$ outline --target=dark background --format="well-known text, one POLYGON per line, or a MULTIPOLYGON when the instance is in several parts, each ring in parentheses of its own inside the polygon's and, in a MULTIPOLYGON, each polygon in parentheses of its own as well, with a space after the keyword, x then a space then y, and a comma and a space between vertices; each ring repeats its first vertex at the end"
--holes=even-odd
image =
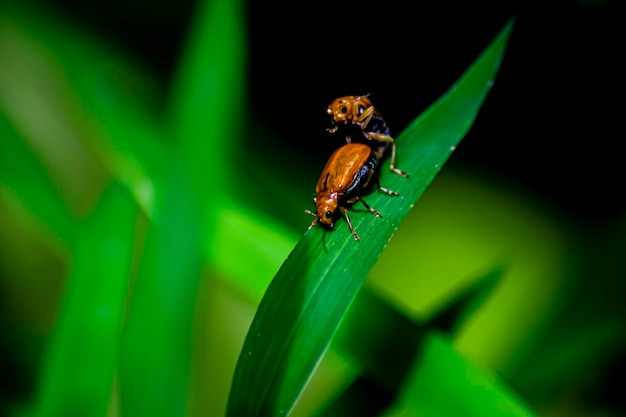
POLYGON ((529 187, 563 209, 593 222, 610 218, 624 211, 624 174, 618 129, 619 75, 624 73, 619 57, 621 24, 616 2, 593 4, 571 1, 516 4, 503 2, 418 2, 413 4, 384 1, 375 6, 359 8, 351 2, 341 6, 313 7, 305 11, 295 11, 278 5, 270 10, 253 4, 251 17, 252 49, 251 70, 254 113, 304 149, 313 149, 320 134, 314 127, 324 124, 321 107, 337 96, 371 92, 375 104, 385 116, 392 130, 397 133, 444 92, 493 38, 510 17, 516 16, 516 23, 501 70, 472 130, 449 163, 478 165, 529 187), (312 115, 320 115, 320 122, 306 129, 312 115), (289 18, 280 18, 281 12, 288 13, 289 18), (259 18, 265 11, 269 18, 259 18))
MULTIPOLYGON (((530 189, 548 202, 591 224, 610 222, 625 212, 624 180, 625 174, 621 145, 624 139, 618 122, 624 70, 623 58, 624 18, 618 1, 582 0, 513 2, 489 1, 467 2, 459 1, 413 2, 388 0, 379 2, 250 2, 247 8, 250 45, 249 67, 251 103, 249 140, 268 140, 255 137, 255 126, 261 125, 277 134, 276 142, 266 144, 288 155, 327 154, 328 149, 320 145, 327 119, 323 108, 337 96, 370 93, 376 107, 382 112, 395 135, 446 91, 512 16, 516 21, 503 65, 474 126, 448 164, 472 164, 530 189)), ((193 2, 115 2, 98 4, 67 0, 59 7, 91 31, 98 32, 153 68, 166 84, 173 73, 194 9, 193 2)))

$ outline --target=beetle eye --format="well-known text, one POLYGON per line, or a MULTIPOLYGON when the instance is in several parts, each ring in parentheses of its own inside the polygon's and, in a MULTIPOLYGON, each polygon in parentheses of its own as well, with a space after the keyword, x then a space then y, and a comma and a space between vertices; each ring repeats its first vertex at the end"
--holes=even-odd
POLYGON ((358 114, 360 115, 364 112, 365 108, 363 105, 359 105, 358 108, 358 114))
POLYGON ((331 211, 327 211, 325 214, 325 215, 327 218, 331 218, 332 217, 332 213, 331 211))
POLYGON ((346 106, 342 106, 340 109, 341 114, 343 114, 347 113, 348 110, 346 106))

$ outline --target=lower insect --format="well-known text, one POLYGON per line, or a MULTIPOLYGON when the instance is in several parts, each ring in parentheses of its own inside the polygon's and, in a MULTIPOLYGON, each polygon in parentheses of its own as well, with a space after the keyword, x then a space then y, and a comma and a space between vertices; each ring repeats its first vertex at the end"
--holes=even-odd
POLYGON ((323 170, 316 186, 316 196, 313 200, 316 206, 316 211, 312 212, 308 210, 305 211, 317 218, 309 225, 309 229, 317 224, 332 229, 338 217, 343 215, 356 241, 361 241, 353 226, 348 213, 348 207, 359 201, 372 213, 379 218, 383 216, 363 200, 362 196, 368 192, 375 183, 379 190, 390 196, 395 196, 399 194, 380 186, 377 173, 378 155, 368 146, 361 143, 349 143, 336 150, 330 157, 323 170))

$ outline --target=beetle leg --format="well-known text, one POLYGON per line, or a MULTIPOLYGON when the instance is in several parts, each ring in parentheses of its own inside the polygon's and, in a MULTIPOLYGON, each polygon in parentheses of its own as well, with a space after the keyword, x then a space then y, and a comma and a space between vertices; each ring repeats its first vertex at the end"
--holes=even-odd
POLYGON ((381 218, 382 216, 382 214, 374 209, 362 199, 359 199, 367 209, 371 212, 377 217, 381 218))
POLYGON ((395 142, 392 142, 392 151, 390 165, 390 170, 395 173, 404 177, 408 178, 409 174, 397 168, 395 168, 395 164, 396 148, 395 142))
POLYGON ((343 213, 347 223, 355 240, 360 242, 360 239, 353 226, 350 219, 347 209, 343 207, 339 207, 340 211, 343 213))
POLYGON ((400 194, 396 192, 383 187, 380 184, 378 180, 377 182, 377 186, 379 190, 390 196, 397 196, 400 194))
POLYGON ((394 138, 388 135, 382 133, 376 132, 363 132, 367 137, 368 139, 373 140, 394 144, 395 142, 394 138))
POLYGON ((364 128, 368 125, 374 114, 374 107, 370 107, 364 111, 362 115, 356 115, 357 110, 358 112, 358 107, 359 106, 355 107, 355 118, 358 123, 361 127, 361 129, 366 129, 364 128))
POLYGON ((391 143, 391 152, 390 170, 395 173, 404 177, 409 177, 409 174, 396 168, 395 167, 396 147, 395 140, 391 136, 376 132, 364 132, 365 136, 370 140, 374 140, 382 142, 391 143))

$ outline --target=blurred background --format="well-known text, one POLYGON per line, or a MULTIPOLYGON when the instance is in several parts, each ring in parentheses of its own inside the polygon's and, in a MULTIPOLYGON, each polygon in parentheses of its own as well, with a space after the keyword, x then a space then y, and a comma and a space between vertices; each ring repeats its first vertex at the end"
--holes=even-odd
MULTIPOLYGON (((481 271, 503 261, 510 269, 491 299, 453 340, 456 347, 474 362, 500 376, 542 416, 617 416, 626 414, 626 404, 618 386, 626 368, 625 286, 626 169, 621 152, 618 107, 623 73, 624 14, 618 0, 565 0, 545 2, 450 1, 409 3, 397 1, 366 3, 315 2, 310 4, 253 2, 244 5, 246 53, 244 107, 231 116, 242 132, 232 148, 226 188, 242 217, 283 237, 268 244, 267 271, 279 265, 310 221, 303 211, 311 206, 311 193, 329 151, 335 146, 325 133, 328 121, 325 108, 336 96, 368 94, 396 135, 443 94, 462 74, 512 16, 516 21, 500 71, 473 127, 402 226, 368 278, 367 287, 413 318, 425 317, 481 271)), ((18 130, 21 143, 43 161, 41 167, 74 219, 82 219, 93 210, 111 174, 98 157, 100 139, 119 129, 99 117, 115 106, 139 108, 143 118, 156 122, 149 131, 167 143, 158 122, 172 105, 172 90, 200 3, 187 0, 83 2, 74 0, 4 1, 0 5, 0 300, 0 413, 22 416, 35 400, 40 371, 62 304, 73 252, 57 231, 69 225, 44 225, 50 212, 43 197, 24 201, 19 190, 30 188, 32 171, 21 170, 6 132, 18 130), (88 100, 73 101, 71 94, 81 95, 82 60, 99 67, 109 83, 91 85, 101 107, 95 111, 88 100), (75 80, 69 87, 59 77, 75 80), (52 128, 56 139, 45 140, 52 128)), ((209 336, 200 345, 228 359, 213 381, 198 383, 214 393, 207 401, 217 403, 210 415, 219 415, 226 400, 228 378, 259 294, 272 276, 267 274, 240 288, 235 284, 199 284, 216 306, 225 303, 225 311, 199 311, 220 317, 218 323, 199 324, 214 332, 234 332, 229 336, 209 336), (224 317, 243 315, 237 324, 224 325, 224 317)), ((135 170, 131 144, 114 160, 132 177, 135 170)), ((145 135, 141 153, 154 155, 149 133, 128 129, 129 135, 145 135)))

